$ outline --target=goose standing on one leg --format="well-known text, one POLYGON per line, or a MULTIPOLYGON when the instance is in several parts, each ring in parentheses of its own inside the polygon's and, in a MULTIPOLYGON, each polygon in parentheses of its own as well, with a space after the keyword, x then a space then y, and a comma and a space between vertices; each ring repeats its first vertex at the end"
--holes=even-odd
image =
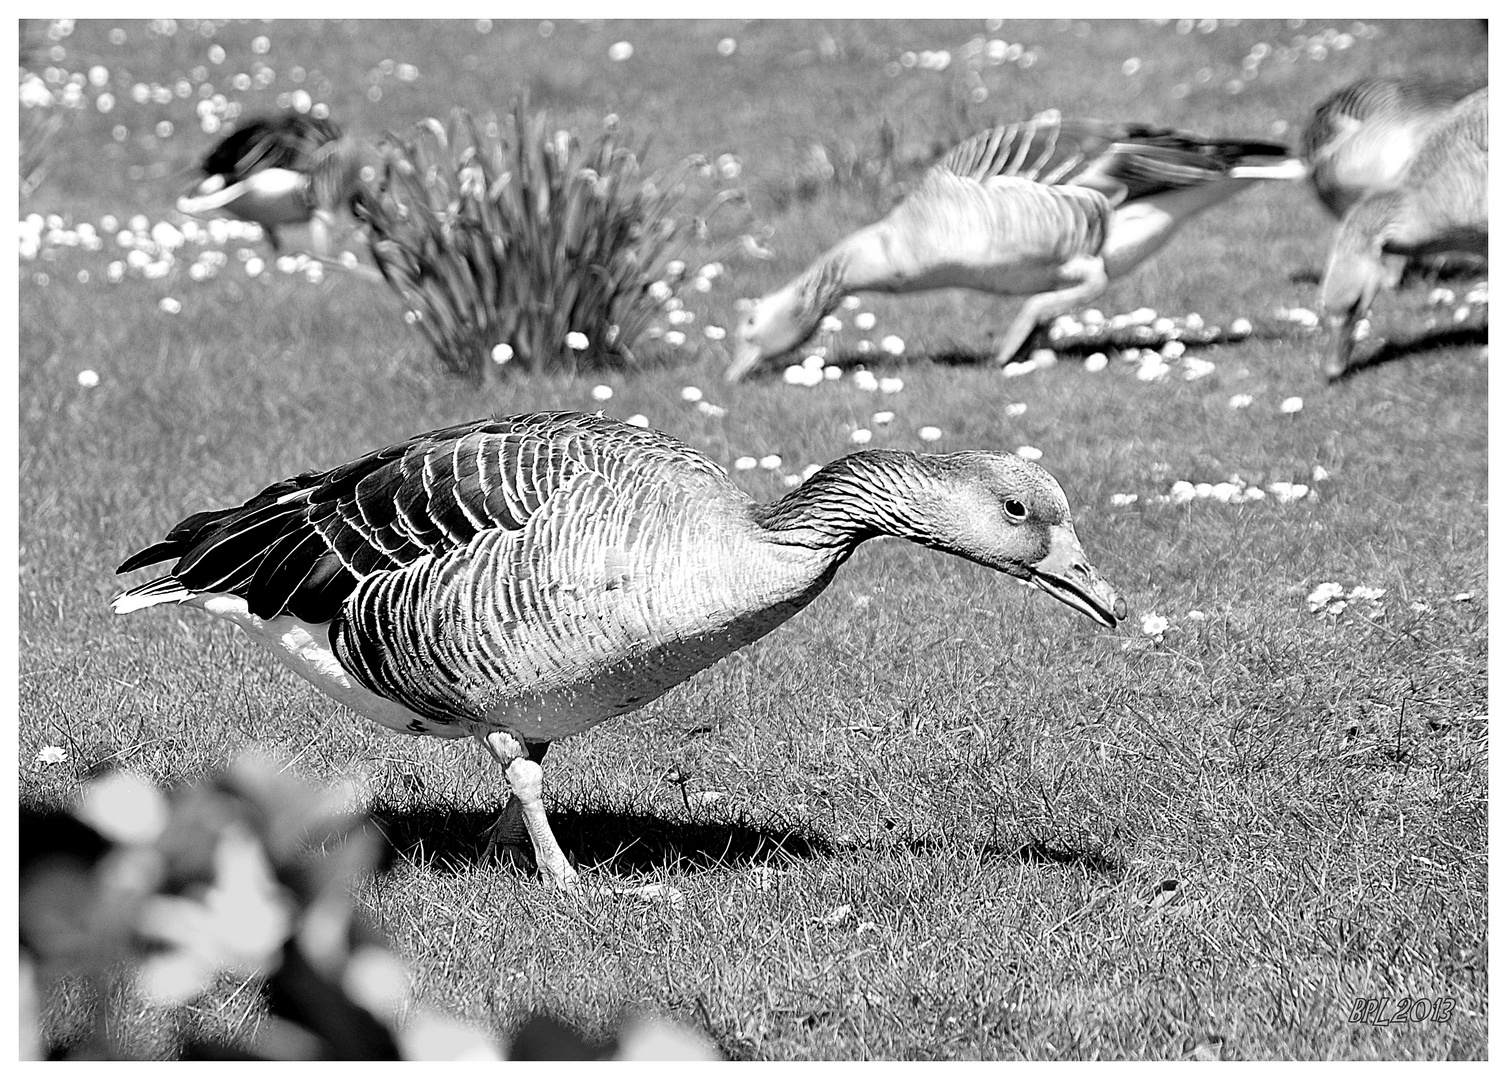
POLYGON ((1306 169, 1278 143, 1209 138, 1144 125, 1040 119, 996 128, 959 144, 926 173, 917 187, 883 219, 848 236, 818 258, 794 280, 762 298, 738 326, 738 345, 725 378, 735 382, 762 363, 799 347, 847 293, 865 290, 899 293, 957 286, 995 294, 1028 296, 995 353, 998 364, 1012 360, 1039 324, 1092 299, 1160 248, 1188 219, 1261 179, 1298 179, 1306 169))
POLYGON ((1050 473, 1010 454, 979 451, 932 456, 873 449, 838 459, 774 504, 757 505, 705 456, 669 436, 600 416, 556 412, 481 420, 423 434, 328 471, 311 472, 274 484, 242 506, 194 514, 119 567, 122 573, 172 558, 173 571, 114 598, 117 614, 164 602, 187 603, 234 622, 322 691, 381 724, 407 733, 479 738, 503 765, 542 873, 556 886, 571 887, 576 875, 545 820, 537 753, 547 743, 635 709, 785 621, 818 596, 860 542, 880 535, 901 536, 1021 578, 1107 627, 1126 616, 1126 604, 1088 562, 1075 534, 1065 497, 1050 473))
POLYGON ((1336 92, 1318 106, 1303 133, 1299 153, 1310 169, 1309 180, 1318 198, 1335 218, 1341 218, 1353 203, 1370 194, 1396 189, 1432 128, 1462 99, 1479 88, 1475 85, 1415 77, 1363 77, 1336 92))
POLYGON ((1397 186, 1362 198, 1347 209, 1332 247, 1321 286, 1323 308, 1331 336, 1322 370, 1331 379, 1337 378, 1349 368, 1356 325, 1369 309, 1379 291, 1397 286, 1406 257, 1459 251, 1486 257, 1488 240, 1488 91, 1483 89, 1459 102, 1432 130, 1397 186))
POLYGON ((359 150, 332 121, 292 113, 252 120, 221 140, 202 161, 201 170, 206 177, 191 196, 178 200, 179 211, 196 216, 218 210, 262 225, 275 252, 283 250, 278 230, 282 226, 309 224, 314 254, 328 256, 334 212, 342 208, 352 208, 363 196, 359 177, 361 162, 359 150))

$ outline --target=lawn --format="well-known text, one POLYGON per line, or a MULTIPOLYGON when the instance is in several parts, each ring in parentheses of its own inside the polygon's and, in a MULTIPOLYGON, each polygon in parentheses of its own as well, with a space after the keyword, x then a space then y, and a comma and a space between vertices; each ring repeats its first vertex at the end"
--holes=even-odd
MULTIPOLYGON (((124 766, 167 786, 191 781, 259 746, 317 782, 359 779, 397 855, 359 900, 412 966, 414 996, 503 1038, 530 1012, 547 1009, 599 1034, 628 1006, 672 1015, 738 1058, 1477 1058, 1487 1056, 1487 383, 1485 306, 1461 300, 1479 278, 1412 281, 1372 312, 1382 360, 1331 386, 1318 373, 1322 336, 1281 313, 1313 309, 1332 223, 1303 184, 1264 185, 1212 210, 1096 303, 1107 315, 1140 309, 1255 327, 1245 340, 1189 350, 1214 367, 1197 379, 1180 363, 1156 380, 1118 357, 1096 372, 1079 353, 1014 379, 984 361, 1016 302, 960 292, 863 299, 828 345, 841 362, 897 381, 873 391, 851 377, 795 388, 774 371, 733 387, 722 382, 736 302, 776 287, 847 231, 883 213, 916 165, 971 131, 1045 110, 1289 142, 1324 95, 1365 73, 1486 74, 1486 36, 1476 22, 561 22, 81 23, 42 42, 29 68, 61 98, 71 73, 84 78, 22 214, 57 215, 19 265, 19 785, 23 805, 66 808, 97 769, 124 766), (788 625, 647 706, 554 747, 544 774, 556 835, 584 872, 675 885, 683 905, 564 899, 486 858, 481 834, 506 792, 502 775, 474 744, 393 736, 323 698, 230 628, 193 610, 111 615, 115 565, 189 513, 243 501, 271 481, 475 415, 549 408, 637 414, 712 456, 755 498, 776 498, 802 469, 866 444, 918 451, 1034 447, 1067 492, 1085 551, 1133 609, 1114 632, 984 569, 894 540, 866 544, 818 601, 788 625), (691 153, 728 165, 750 200, 698 253, 727 267, 708 292, 688 295, 685 344, 650 343, 641 370, 460 382, 439 371, 386 288, 336 273, 245 272, 266 246, 232 239, 223 269, 194 277, 184 254, 156 278, 127 263, 116 230, 168 220, 195 160, 213 143, 202 116, 267 110, 303 91, 354 134, 372 138, 450 109, 500 110, 522 94, 562 127, 590 135, 614 112, 664 167, 691 153), (1448 1020, 1382 1025, 1349 1019, 1361 998, 1450 1000, 1448 1020), (896 131, 895 182, 867 183, 819 165, 872 155, 885 121, 896 131), (1221 501, 1221 481, 1267 497, 1221 501), (774 254, 761 261, 736 241, 746 233, 774 254), (862 350, 893 334, 904 355, 862 350), (1308 601, 1327 582, 1344 595, 1308 601)), ((194 1010, 194 1023, 233 1035, 258 1021, 242 983, 228 980, 194 1010)), ((59 1039, 81 1023, 66 996, 46 1018, 59 1039)))

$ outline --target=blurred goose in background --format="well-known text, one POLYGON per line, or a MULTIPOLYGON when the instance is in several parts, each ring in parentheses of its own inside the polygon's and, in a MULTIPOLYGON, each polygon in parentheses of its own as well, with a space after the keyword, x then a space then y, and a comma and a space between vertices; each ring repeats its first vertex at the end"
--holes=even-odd
POLYGON ((1262 179, 1299 179, 1306 170, 1280 143, 1210 138, 1148 125, 1040 118, 992 129, 959 144, 926 173, 916 188, 880 221, 855 232, 820 256, 790 283, 760 299, 738 327, 735 354, 725 378, 735 382, 764 362, 800 347, 847 293, 865 290, 896 293, 960 286, 994 294, 1028 296, 995 353, 998 364, 1012 360, 1039 325, 1105 292, 1110 280, 1124 275, 1164 245, 1187 220, 1262 179))
POLYGON ((178 210, 196 217, 218 211, 262 225, 275 252, 282 251, 279 227, 308 224, 315 255, 328 256, 334 212, 343 207, 352 207, 362 197, 360 152, 333 122, 296 113, 253 119, 219 142, 200 164, 205 177, 192 195, 178 200, 178 210))
POLYGON ((1020 578, 1108 628, 1126 616, 1126 605, 1082 553, 1062 489, 1045 470, 1010 454, 981 451, 929 456, 884 449, 861 451, 836 460, 773 504, 757 505, 707 457, 669 436, 599 415, 537 413, 471 422, 413 437, 328 471, 311 472, 274 484, 243 505, 191 515, 118 569, 122 573, 174 559, 173 570, 113 599, 117 614, 162 603, 186 603, 235 623, 326 694, 392 730, 450 738, 476 736, 504 767, 513 795, 497 827, 506 839, 520 819, 548 883, 574 889, 576 876, 544 816, 538 758, 550 742, 638 708, 735 650, 765 635, 814 600, 861 541, 897 535, 1020 578))
POLYGON ((1354 203, 1345 213, 1332 248, 1321 286, 1323 309, 1332 339, 1322 369, 1331 380, 1343 374, 1350 364, 1356 325, 1369 309, 1379 291, 1397 286, 1406 257, 1447 252, 1463 252, 1486 257, 1488 242, 1488 91, 1483 88, 1458 103, 1431 131, 1395 189, 1375 192, 1354 203))
POLYGON ((1431 129, 1462 99, 1477 89, 1478 85, 1416 77, 1367 77, 1342 88, 1317 107, 1301 138, 1300 155, 1309 168, 1309 179, 1320 201, 1338 219, 1358 200, 1371 193, 1396 189, 1431 129))

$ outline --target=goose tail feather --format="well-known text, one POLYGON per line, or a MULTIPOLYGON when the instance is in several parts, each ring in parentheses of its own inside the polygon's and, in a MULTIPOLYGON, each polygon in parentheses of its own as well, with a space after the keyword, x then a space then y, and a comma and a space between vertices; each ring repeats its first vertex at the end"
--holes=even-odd
POLYGON ((1300 158, 1289 158, 1279 163, 1266 165, 1239 165, 1231 168, 1228 175, 1234 179, 1298 180, 1307 177, 1309 170, 1307 165, 1300 158))
POLYGON ((165 576, 131 589, 113 598, 111 604, 114 614, 126 614, 148 607, 164 603, 179 603, 192 599, 195 594, 174 576, 165 576))

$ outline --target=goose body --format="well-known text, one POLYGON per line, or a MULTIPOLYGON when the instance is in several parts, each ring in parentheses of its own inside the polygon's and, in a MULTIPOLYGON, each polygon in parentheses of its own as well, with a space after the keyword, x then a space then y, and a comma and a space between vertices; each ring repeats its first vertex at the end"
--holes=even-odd
POLYGON ((1337 218, 1341 218, 1353 203, 1368 195, 1397 188, 1431 130, 1458 102, 1477 88, 1468 84, 1415 77, 1367 77, 1342 88, 1317 107, 1301 138, 1300 155, 1309 167, 1309 180, 1322 204, 1337 218))
POLYGON ((504 765, 540 868, 560 887, 575 879, 544 818, 537 760, 547 743, 633 710, 785 621, 817 597, 859 542, 877 535, 900 535, 1023 578, 1108 627, 1125 616, 1125 605, 1082 554, 1061 489, 1047 472, 1012 455, 988 452, 930 455, 868 450, 837 460, 778 502, 755 504, 711 460, 667 435, 600 416, 556 412, 481 420, 420 435, 327 471, 310 472, 272 485, 243 505, 193 515, 120 566, 121 573, 173 559, 172 573, 126 591, 112 602, 118 614, 161 603, 188 604, 234 622, 323 692, 386 727, 414 734, 480 738, 504 765))
POLYGON ((1372 193, 1354 203, 1342 217, 1321 284, 1322 302, 1331 337, 1323 371, 1332 379, 1344 373, 1350 364, 1355 327, 1381 290, 1396 286, 1407 257, 1457 251, 1486 257, 1488 241, 1488 91, 1484 88, 1458 102, 1432 129, 1396 188, 1372 193))
POLYGON ((846 237, 785 286, 763 297, 738 327, 738 345, 725 377, 735 382, 763 363, 801 345, 847 293, 866 290, 899 293, 949 287, 1028 297, 996 352, 1000 364, 1014 357, 1040 323, 1093 298, 1164 245, 1187 220, 1260 179, 1297 179, 1305 170, 1280 144, 1200 137, 1168 129, 1090 121, 1038 120, 991 129, 958 145, 927 172, 915 189, 883 219, 846 237))
POLYGON ((274 250, 282 250, 278 229, 290 225, 310 224, 316 253, 326 255, 334 212, 359 200, 359 155, 351 141, 330 121, 292 113, 252 120, 219 142, 199 166, 205 177, 192 194, 177 201, 180 212, 197 216, 220 211, 262 225, 274 250))

